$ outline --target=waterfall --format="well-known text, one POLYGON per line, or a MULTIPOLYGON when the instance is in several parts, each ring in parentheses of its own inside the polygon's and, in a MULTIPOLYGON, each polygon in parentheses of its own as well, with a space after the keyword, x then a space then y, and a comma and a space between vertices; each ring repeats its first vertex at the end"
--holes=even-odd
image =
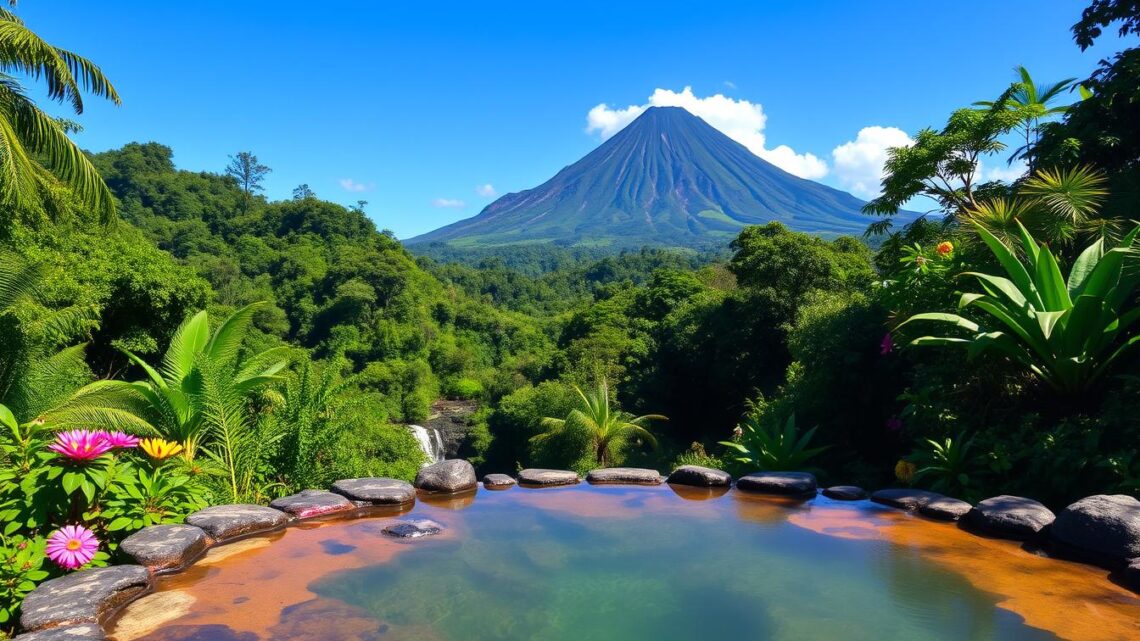
POLYGON ((425 465, 442 461, 445 457, 444 446, 440 432, 434 428, 427 428, 417 425, 408 425, 421 449, 426 455, 428 460, 425 465))

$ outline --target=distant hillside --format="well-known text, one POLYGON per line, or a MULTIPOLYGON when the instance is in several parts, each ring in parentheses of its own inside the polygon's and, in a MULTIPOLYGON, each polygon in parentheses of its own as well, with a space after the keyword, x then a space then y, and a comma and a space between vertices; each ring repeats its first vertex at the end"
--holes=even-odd
POLYGON ((790 174, 756 156, 751 151, 682 108, 655 106, 579 161, 567 167, 539 187, 502 196, 477 215, 406 241, 409 245, 444 243, 456 248, 542 242, 595 247, 669 246, 702 247, 727 243, 744 226, 778 220, 794 230, 829 235, 862 233, 871 220, 859 212, 864 202, 844 192, 790 174))

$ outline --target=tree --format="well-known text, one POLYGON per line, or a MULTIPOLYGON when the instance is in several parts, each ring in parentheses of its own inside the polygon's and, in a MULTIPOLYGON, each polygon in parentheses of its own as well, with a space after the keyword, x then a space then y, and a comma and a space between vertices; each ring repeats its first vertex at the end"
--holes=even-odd
POLYGON ((81 149, 68 138, 68 130, 73 124, 50 116, 39 109, 27 95, 13 73, 46 81, 48 98, 69 105, 75 114, 81 114, 84 109, 82 93, 87 92, 120 105, 120 99, 114 87, 94 63, 72 52, 50 45, 26 27, 22 21, 8 10, 0 9, 0 146, 4 150, 0 157, 0 205, 35 216, 59 214, 66 206, 67 196, 55 188, 61 181, 82 203, 96 211, 104 222, 111 220, 115 211, 114 199, 99 174, 81 149))
POLYGON ((1130 34, 1140 34, 1140 0, 1093 0, 1089 7, 1083 11, 1081 20, 1072 27, 1075 40, 1082 51, 1087 50, 1102 35, 1103 29, 1114 23, 1119 22, 1118 35, 1124 37, 1130 34))
MULTIPOLYGON (((1014 84, 1005 105, 1009 111, 1019 116, 1021 120, 1017 127, 1023 131, 1025 143, 1010 156, 1009 163, 1021 159, 1026 161, 1031 172, 1036 166, 1036 157, 1034 150, 1040 138, 1043 126, 1042 121, 1066 113, 1070 105, 1051 105, 1062 93, 1072 87, 1076 79, 1070 78, 1054 83, 1040 84, 1035 82, 1027 69, 1023 66, 1019 66, 1014 69, 1020 80, 1014 84)), ((982 101, 975 104, 986 110, 994 108, 997 103, 993 101, 982 101)))
POLYGON ((301 184, 293 190, 293 195, 292 193, 293 200, 308 200, 317 198, 315 192, 310 188, 308 184, 301 184))
POLYGON ((579 407, 574 409, 563 419, 545 417, 541 423, 548 431, 533 437, 532 441, 539 442, 570 432, 584 433, 589 449, 589 454, 599 466, 604 467, 617 461, 626 447, 635 442, 642 442, 656 447, 656 439, 646 426, 650 420, 668 420, 665 416, 652 414, 635 417, 631 414, 612 408, 608 384, 603 380, 596 388, 587 393, 575 386, 575 390, 580 400, 579 407))
POLYGON ((253 196, 254 192, 259 192, 263 190, 262 183, 264 179, 272 170, 267 166, 260 163, 257 157, 248 151, 243 151, 235 155, 229 156, 230 162, 224 173, 236 180, 244 195, 243 207, 247 210, 253 196))

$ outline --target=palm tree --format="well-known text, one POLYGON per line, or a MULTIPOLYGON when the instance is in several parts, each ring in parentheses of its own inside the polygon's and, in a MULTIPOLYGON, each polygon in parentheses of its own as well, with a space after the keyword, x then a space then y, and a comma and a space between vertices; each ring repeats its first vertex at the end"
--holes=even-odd
POLYGON ((636 417, 611 406, 608 384, 603 380, 594 391, 584 392, 576 386, 574 388, 580 399, 580 406, 572 410, 565 419, 543 418, 542 424, 548 431, 535 436, 530 440, 537 442, 568 433, 585 435, 594 460, 603 467, 615 461, 625 447, 633 441, 640 441, 656 447, 656 439, 647 428, 647 423, 652 420, 668 420, 666 416, 651 414, 636 417))
MULTIPOLYGON (((1008 98, 1005 102, 1007 109, 1021 115, 1022 123, 1019 128, 1024 132, 1025 143, 1011 155, 1010 161, 1025 159, 1031 172, 1035 166, 1033 151, 1041 131, 1041 121, 1056 116, 1062 115, 1069 109, 1068 105, 1052 105, 1062 93, 1072 87, 1076 79, 1070 78, 1054 83, 1039 84, 1035 82, 1027 69, 1023 66, 1019 66, 1014 69, 1020 80, 1014 84, 1008 98)), ((984 108, 991 108, 997 103, 990 101, 982 101, 974 104, 984 108)))
POLYGON ((120 104, 120 99, 114 87, 94 63, 72 52, 50 45, 26 27, 22 21, 9 10, 0 8, 0 205, 19 211, 39 215, 58 211, 65 199, 56 193, 55 186, 62 180, 78 199, 98 213, 105 222, 115 214, 113 197, 99 174, 80 148, 69 139, 67 133, 76 125, 47 115, 26 94, 13 73, 45 80, 50 99, 69 105, 76 115, 84 110, 82 95, 84 91, 120 104))

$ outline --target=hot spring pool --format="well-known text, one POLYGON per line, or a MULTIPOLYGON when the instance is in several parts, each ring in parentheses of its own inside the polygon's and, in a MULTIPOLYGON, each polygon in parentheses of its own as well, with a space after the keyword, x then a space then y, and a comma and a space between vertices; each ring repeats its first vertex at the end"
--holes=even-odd
POLYGON ((158 592, 130 605, 110 628, 116 641, 403 641, 654 641, 719 639, 781 641, 959 641, 1140 640, 1140 597, 1111 583, 1095 568, 1035 556, 1011 542, 979 538, 954 527, 866 503, 839 503, 820 497, 798 506, 744 495, 682 488, 582 485, 538 490, 484 491, 461 499, 419 501, 410 513, 300 525, 272 535, 220 546, 188 571, 160 579, 158 592), (396 540, 381 534, 381 528, 406 518, 428 518, 444 526, 442 534, 415 540, 396 540))

